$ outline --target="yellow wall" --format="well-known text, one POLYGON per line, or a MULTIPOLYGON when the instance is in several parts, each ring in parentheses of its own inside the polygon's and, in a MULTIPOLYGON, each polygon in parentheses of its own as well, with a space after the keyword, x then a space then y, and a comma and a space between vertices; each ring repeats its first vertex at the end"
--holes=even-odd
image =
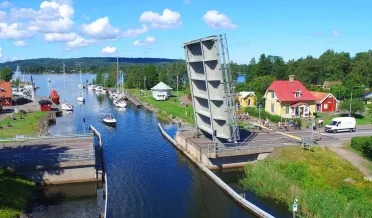
MULTIPOLYGON (((271 114, 286 117, 291 117, 295 110, 290 107, 289 114, 286 114, 285 111, 286 105, 290 105, 294 103, 290 102, 280 103, 277 99, 275 95, 273 99, 271 93, 269 91, 265 97, 265 111, 271 114), (271 112, 271 103, 274 103, 274 112, 271 112)), ((311 116, 312 115, 316 108, 315 105, 315 101, 308 101, 310 102, 304 101, 305 104, 306 102, 309 106, 309 111, 311 116)))
POLYGON ((255 96, 249 96, 246 98, 245 99, 240 96, 238 96, 238 100, 241 107, 256 106, 256 101, 255 96), (248 105, 248 99, 250 99, 250 103, 252 104, 248 105))
POLYGON ((276 115, 280 115, 280 102, 278 102, 276 97, 275 95, 273 99, 271 95, 272 92, 268 92, 265 99, 265 111, 271 114, 276 115), (271 111, 271 103, 275 104, 274 105, 274 112, 271 111))

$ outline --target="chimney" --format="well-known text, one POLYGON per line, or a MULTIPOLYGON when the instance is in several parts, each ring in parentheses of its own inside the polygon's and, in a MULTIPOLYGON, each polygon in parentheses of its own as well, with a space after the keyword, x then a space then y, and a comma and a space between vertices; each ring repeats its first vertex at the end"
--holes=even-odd
POLYGON ((289 80, 292 84, 294 81, 294 79, 295 75, 289 75, 289 80))

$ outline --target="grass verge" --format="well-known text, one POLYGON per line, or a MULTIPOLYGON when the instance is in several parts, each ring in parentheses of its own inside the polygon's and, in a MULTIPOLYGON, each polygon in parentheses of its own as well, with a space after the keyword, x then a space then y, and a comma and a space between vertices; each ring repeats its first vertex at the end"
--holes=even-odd
POLYGON ((293 200, 296 196, 298 200, 298 215, 305 217, 372 217, 372 183, 365 181, 363 174, 356 169, 350 164, 339 157, 327 149, 317 147, 310 151, 301 152, 301 148, 297 147, 286 147, 279 148, 271 155, 267 159, 245 167, 245 176, 240 181, 241 185, 246 189, 256 192, 260 196, 267 197, 287 204, 289 210, 292 210, 293 200), (351 178, 356 181, 352 183, 347 183, 343 180, 347 178, 351 178))
POLYGON ((48 114, 47 112, 32 112, 34 113, 29 113, 25 115, 22 115, 24 119, 20 119, 21 114, 19 113, 14 113, 13 116, 16 117, 16 120, 13 120, 9 117, 6 118, 0 121, 0 126, 4 128, 0 130, 0 138, 11 138, 15 136, 13 135, 28 135, 33 134, 39 131, 39 127, 38 123, 40 119, 48 114), (8 122, 9 123, 13 126, 11 127, 7 127, 8 122))
POLYGON ((153 98, 150 91, 146 91, 145 95, 144 96, 140 96, 140 90, 136 89, 132 89, 128 92, 138 97, 143 102, 150 104, 153 107, 159 110, 158 117, 160 119, 164 121, 169 121, 169 116, 170 114, 173 118, 178 117, 182 119, 184 121, 190 124, 194 124, 193 109, 192 105, 189 105, 186 107, 182 105, 179 99, 179 97, 186 95, 184 91, 179 91, 179 95, 177 96, 173 96, 168 99, 164 101, 158 101, 153 98))
POLYGON ((10 218, 18 216, 23 212, 26 206, 28 198, 30 197, 35 186, 35 184, 28 180, 24 179, 12 171, 8 169, 4 168, 0 168, 0 218, 10 218))

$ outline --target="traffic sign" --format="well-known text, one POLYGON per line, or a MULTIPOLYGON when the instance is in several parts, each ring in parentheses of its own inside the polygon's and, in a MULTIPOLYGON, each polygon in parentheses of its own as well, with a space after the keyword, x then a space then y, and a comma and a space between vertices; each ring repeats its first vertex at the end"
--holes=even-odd
POLYGON ((297 204, 294 204, 293 207, 293 212, 297 212, 297 204))

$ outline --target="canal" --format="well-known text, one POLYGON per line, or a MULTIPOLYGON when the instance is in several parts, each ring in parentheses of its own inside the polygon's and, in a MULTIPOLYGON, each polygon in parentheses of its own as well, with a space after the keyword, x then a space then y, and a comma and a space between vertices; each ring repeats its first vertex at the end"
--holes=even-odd
MULTIPOLYGON (((56 125, 50 128, 50 133, 54 134, 73 133, 81 133, 87 130, 88 125, 92 125, 102 133, 108 179, 109 207, 110 217, 180 217, 256 217, 241 208, 222 191, 191 162, 164 139, 157 128, 158 121, 155 114, 144 109, 138 109, 128 104, 127 110, 118 110, 114 108, 108 96, 98 96, 93 92, 83 90, 86 100, 84 105, 80 105, 75 101, 78 94, 79 75, 66 75, 66 94, 64 94, 64 80, 62 75, 33 75, 34 80, 40 88, 36 95, 48 96, 51 88, 55 86, 62 99, 66 99, 72 103, 75 109, 72 114, 64 113, 62 117, 58 118, 56 125), (116 128, 106 127, 101 119, 110 112, 117 120, 116 128), (52 80, 48 84, 48 78, 52 80)), ((98 190, 98 197, 74 198, 50 204, 36 204, 31 210, 32 217, 96 217, 103 207, 102 190, 98 190)), ((290 215, 284 206, 275 204, 270 201, 258 197, 251 193, 246 193, 246 198, 264 209, 273 215, 279 217, 289 217, 290 215)), ((236 183, 239 173, 217 174, 235 189, 240 190, 236 183)), ((177 130, 176 126, 164 124, 164 129, 173 136, 177 130)), ((83 81, 91 81, 95 75, 83 74, 83 81)))

